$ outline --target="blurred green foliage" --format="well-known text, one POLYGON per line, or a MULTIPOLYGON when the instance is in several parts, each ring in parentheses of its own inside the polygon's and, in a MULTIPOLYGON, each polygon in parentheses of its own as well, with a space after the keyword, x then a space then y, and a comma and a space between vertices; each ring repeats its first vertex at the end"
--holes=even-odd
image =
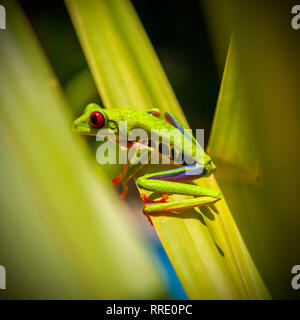
POLYGON ((0 58, 2 66, 0 76, 0 104, 1 108, 0 127, 1 136, 0 151, 0 172, 2 184, 0 195, 1 210, 0 221, 1 264, 7 269, 7 289, 2 296, 7 299, 101 299, 160 298, 164 297, 164 276, 160 265, 129 217, 128 209, 119 197, 81 139, 71 132, 72 116, 59 84, 24 14, 15 1, 6 1, 8 29, 0 34, 0 58))
POLYGON ((217 177, 249 250, 272 296, 278 299, 299 298, 299 293, 291 287, 291 268, 299 262, 300 252, 299 241, 300 219, 297 199, 300 188, 300 154, 298 144, 299 139, 300 103, 299 77, 300 71, 300 32, 291 29, 291 9, 294 3, 287 1, 250 1, 242 2, 233 0, 226 3, 222 1, 207 1, 206 5, 209 21, 219 21, 212 27, 217 50, 220 50, 220 39, 225 29, 233 31, 232 42, 228 57, 209 146, 210 151, 218 166, 217 177))

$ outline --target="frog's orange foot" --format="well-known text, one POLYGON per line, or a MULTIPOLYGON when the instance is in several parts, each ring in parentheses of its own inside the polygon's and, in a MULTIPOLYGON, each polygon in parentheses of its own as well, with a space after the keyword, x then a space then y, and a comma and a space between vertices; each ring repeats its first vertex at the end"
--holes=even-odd
POLYGON ((128 187, 129 186, 125 185, 124 184, 123 189, 120 195, 121 198, 125 198, 127 194, 128 188, 128 187))
POLYGON ((169 195, 167 194, 163 194, 163 195, 160 200, 150 200, 148 196, 144 193, 142 193, 141 192, 140 197, 144 202, 144 204, 148 204, 161 203, 165 203, 166 201, 169 197, 169 195))
MULTIPOLYGON (((112 181, 111 179, 113 185, 117 186, 122 180, 125 173, 128 167, 128 164, 126 164, 125 163, 124 168, 121 174, 118 176, 114 178, 112 178, 112 181)), ((126 193, 125 194, 126 196, 126 193)))
POLYGON ((121 181, 122 180, 122 176, 120 174, 120 176, 113 178, 112 177, 112 181, 111 179, 113 185, 117 186, 121 181))
POLYGON ((150 200, 146 194, 142 193, 141 192, 140 197, 144 202, 143 214, 145 215, 152 226, 153 226, 153 223, 150 216, 149 215, 145 210, 148 204, 149 205, 157 203, 165 203, 169 197, 168 194, 163 194, 163 195, 160 200, 150 200))
POLYGON ((140 197, 145 203, 148 199, 148 198, 146 194, 145 193, 141 193, 140 196, 140 197))

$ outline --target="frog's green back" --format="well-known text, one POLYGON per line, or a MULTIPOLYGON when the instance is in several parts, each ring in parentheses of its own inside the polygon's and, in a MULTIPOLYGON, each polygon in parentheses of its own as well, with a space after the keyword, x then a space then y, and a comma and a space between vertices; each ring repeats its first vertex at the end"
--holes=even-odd
POLYGON ((107 116, 109 120, 112 120, 116 122, 125 121, 127 122, 128 133, 134 129, 140 128, 145 130, 150 137, 151 129, 155 129, 159 130, 166 129, 171 132, 172 130, 177 129, 173 126, 161 118, 156 117, 147 112, 144 112, 139 110, 129 109, 114 108, 110 109, 102 109, 107 116))
POLYGON ((213 171, 214 167, 209 156, 203 151, 202 147, 198 144, 194 138, 190 137, 186 138, 182 132, 170 123, 163 119, 155 116, 150 113, 138 110, 121 108, 115 108, 105 109, 96 104, 92 103, 85 108, 83 115, 74 121, 73 128, 76 131, 81 134, 96 135, 99 129, 93 128, 89 122, 90 116, 92 113, 97 111, 103 114, 105 120, 105 124, 102 129, 110 129, 114 131, 116 135, 124 135, 124 122, 121 130, 121 123, 126 121, 126 133, 128 138, 134 129, 143 129, 147 134, 146 139, 151 141, 151 146, 158 150, 162 143, 167 147, 167 151, 170 156, 173 152, 185 154, 183 157, 193 159, 197 162, 202 163, 207 167, 210 172, 209 167, 211 164, 213 171))
MULTIPOLYGON (((179 150, 187 156, 192 157, 192 150, 196 148, 200 149, 202 153, 203 151, 200 145, 195 143, 195 139, 189 140, 184 138, 183 133, 171 124, 165 120, 152 115, 150 113, 137 110, 129 109, 121 109, 116 108, 112 109, 105 109, 105 112, 108 118, 108 119, 112 119, 118 123, 121 121, 127 121, 127 133, 129 136, 129 132, 134 129, 142 129, 146 131, 148 138, 152 137, 152 141, 157 141, 157 143, 160 143, 160 137, 169 138, 170 140, 170 147, 179 150)), ((204 163, 211 162, 209 156, 204 153, 204 163)), ((201 160, 196 158, 195 161, 203 162, 202 158, 201 160)))

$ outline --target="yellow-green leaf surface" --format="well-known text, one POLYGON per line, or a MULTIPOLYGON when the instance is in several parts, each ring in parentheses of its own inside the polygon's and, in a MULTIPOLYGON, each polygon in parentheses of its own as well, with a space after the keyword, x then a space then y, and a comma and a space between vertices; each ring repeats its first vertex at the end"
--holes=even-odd
POLYGON ((0 127, 1 138, 0 149, 1 200, 0 227, 0 263, 7 269, 7 290, 0 293, 3 298, 37 299, 82 298, 82 299, 159 298, 163 296, 159 274, 159 266, 143 241, 130 222, 125 203, 121 203, 117 194, 99 169, 95 175, 94 160, 80 138, 71 131, 72 118, 57 81, 22 11, 15 1, 6 1, 5 5, 7 12, 7 30, 0 33, 0 59, 1 63, 0 84, 0 104, 1 108, 0 127))
MULTIPOLYGON (((218 16, 226 16, 230 20, 234 35, 228 57, 209 146, 210 151, 219 168, 216 176, 228 201, 234 217, 258 269, 272 296, 278 299, 299 298, 299 292, 292 289, 291 282, 293 265, 298 264, 300 255, 299 238, 300 227, 298 197, 300 186, 300 155, 299 148, 300 94, 299 85, 300 63, 299 56, 300 50, 299 33, 291 28, 288 14, 291 9, 288 1, 276 2, 249 1, 246 10, 242 1, 230 1, 226 2, 206 1, 212 15, 207 18, 219 20, 218 16)), ((223 29, 230 27, 226 24, 214 30, 217 35, 215 39, 218 44, 223 29)), ((220 45, 216 45, 217 51, 220 45)))
MULTIPOLYGON (((68 8, 103 102, 106 107, 126 107, 146 110, 153 107, 157 107, 164 111, 170 111, 180 118, 183 122, 187 123, 153 49, 133 8, 129 1, 107 0, 93 0, 89 1, 77 0, 66 0, 68 8)), ((173 265, 189 297, 195 299, 264 299, 270 297, 257 271, 241 237, 224 198, 213 207, 202 208, 201 212, 191 209, 178 214, 164 214, 152 216, 154 226, 173 265)), ((213 176, 207 179, 198 180, 199 185, 220 189, 213 176)), ((158 170, 152 167, 148 170, 158 170)))

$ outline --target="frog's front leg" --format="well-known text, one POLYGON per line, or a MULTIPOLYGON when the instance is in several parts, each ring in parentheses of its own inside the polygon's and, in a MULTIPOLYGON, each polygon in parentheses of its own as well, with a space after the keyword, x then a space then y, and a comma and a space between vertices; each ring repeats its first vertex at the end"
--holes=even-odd
POLYGON ((125 163, 124 170, 118 177, 112 179, 112 184, 116 185, 121 182, 123 189, 120 196, 123 198, 127 195, 128 188, 127 184, 130 179, 137 174, 137 172, 143 168, 149 159, 151 155, 151 147, 145 146, 140 146, 136 151, 134 155, 127 165, 125 163))
POLYGON ((141 194, 141 198, 143 199, 145 204, 144 211, 145 214, 156 212, 166 212, 208 205, 218 201, 221 197, 221 193, 212 189, 190 184, 183 183, 184 181, 193 180, 201 176, 191 176, 190 171, 200 167, 198 163, 193 166, 187 166, 170 170, 145 175, 137 179, 137 184, 144 189, 163 193, 189 195, 196 196, 193 198, 171 202, 166 202, 168 196, 165 194, 161 201, 150 201, 145 194, 141 194))

